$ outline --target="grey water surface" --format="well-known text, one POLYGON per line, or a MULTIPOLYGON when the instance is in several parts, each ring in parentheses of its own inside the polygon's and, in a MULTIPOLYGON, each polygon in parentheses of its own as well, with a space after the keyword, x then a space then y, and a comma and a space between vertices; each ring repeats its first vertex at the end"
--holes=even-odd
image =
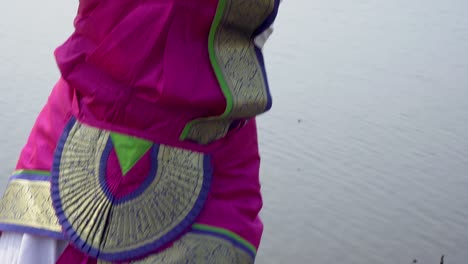
MULTIPOLYGON (((258 119, 262 161, 261 177, 264 197, 263 219, 266 227, 256 263, 409 263, 438 264, 442 254, 446 254, 445 263, 468 264, 468 0, 396 0, 388 1, 366 0, 353 1, 337 0, 318 1, 288 0, 282 6, 273 35, 265 47, 265 55, 274 101, 273 110, 258 119)), ((52 52, 72 31, 72 22, 77 2, 52 0, 36 1, 0 1, 0 184, 3 189, 35 119, 58 76, 52 52)))

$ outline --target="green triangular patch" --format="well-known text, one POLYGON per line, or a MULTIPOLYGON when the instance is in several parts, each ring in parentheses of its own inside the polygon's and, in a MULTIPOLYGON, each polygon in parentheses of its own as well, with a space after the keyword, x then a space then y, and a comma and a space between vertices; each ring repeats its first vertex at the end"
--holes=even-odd
POLYGON ((116 133, 111 133, 110 136, 112 140, 119 162, 123 176, 125 176, 130 170, 143 156, 152 146, 152 142, 138 138, 116 133))

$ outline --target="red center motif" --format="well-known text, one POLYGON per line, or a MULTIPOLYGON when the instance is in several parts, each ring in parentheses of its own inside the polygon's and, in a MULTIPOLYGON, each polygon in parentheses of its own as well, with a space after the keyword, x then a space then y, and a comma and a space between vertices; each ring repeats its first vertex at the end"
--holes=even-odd
POLYGON ((112 149, 107 160, 106 173, 105 177, 107 185, 110 189, 111 193, 115 198, 120 199, 125 196, 128 195, 137 190, 149 175, 151 167, 151 150, 147 151, 136 163, 129 171, 126 175, 122 175, 121 167, 119 163, 115 149, 112 149))

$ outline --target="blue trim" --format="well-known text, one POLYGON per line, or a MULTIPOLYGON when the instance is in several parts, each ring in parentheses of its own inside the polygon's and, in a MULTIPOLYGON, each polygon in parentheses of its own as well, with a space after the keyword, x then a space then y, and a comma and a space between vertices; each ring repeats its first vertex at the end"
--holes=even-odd
POLYGON ((150 150, 151 152, 150 156, 151 164, 150 170, 144 181, 142 183, 136 190, 120 198, 116 198, 111 192, 106 180, 106 175, 108 160, 110 153, 113 148, 113 144, 111 139, 109 138, 103 153, 101 157, 100 163, 99 174, 99 179, 100 185, 107 198, 111 201, 116 205, 124 203, 137 197, 143 193, 150 185, 155 179, 157 174, 158 162, 157 158, 159 150, 159 145, 155 144, 154 143, 150 150))
MULTIPOLYGON (((261 49, 255 46, 255 52, 257 56, 258 61, 261 67, 262 72, 265 84, 266 91, 267 95, 267 104, 264 110, 267 111, 271 109, 272 105, 272 97, 269 86, 264 59, 263 54, 261 49)), ((270 27, 271 27, 277 16, 279 8, 280 2, 280 0, 275 0, 274 7, 272 12, 257 30, 255 30, 253 39, 254 38, 261 34, 264 31, 270 27)))
POLYGON ((51 178, 49 175, 30 174, 17 174, 10 177, 9 181, 17 180, 21 179, 21 180, 40 181, 44 181, 49 182, 51 178))
POLYGON ((71 236, 68 238, 72 239, 73 235, 70 233, 71 225, 68 221, 65 215, 63 210, 63 206, 60 197, 59 183, 60 169, 60 163, 63 150, 65 144, 69 135, 70 130, 72 129, 76 121, 76 120, 73 116, 65 127, 63 132, 58 142, 54 156, 51 173, 51 194, 52 204, 62 229, 66 236, 71 236))
MULTIPOLYGON (((99 175, 99 179, 100 186, 106 196, 110 201, 114 202, 114 198, 115 198, 112 194, 108 185, 105 178, 106 174, 107 166, 108 159, 113 147, 113 144, 111 139, 110 136, 103 151, 99 165, 98 171, 99 175)), ((92 175, 93 178, 96 175, 92 175)))
MULTIPOLYGON (((202 187, 195 203, 193 207, 184 219, 170 231, 160 238, 137 249, 124 251, 117 253, 104 253, 97 249, 92 247, 82 240, 65 215, 60 195, 59 182, 61 157, 70 132, 76 122, 73 117, 66 126, 58 143, 54 158, 51 177, 51 196, 54 209, 64 232, 68 237, 70 242, 76 246, 79 250, 92 257, 99 258, 108 261, 122 261, 142 257, 163 247, 177 238, 184 232, 189 229, 200 213, 205 203, 209 193, 212 180, 213 169, 210 156, 204 155, 204 171, 202 187)), ((157 155, 158 147, 154 147, 152 151, 152 155, 157 155)), ((105 217, 111 217, 112 213, 112 207, 109 214, 105 217)), ((135 191, 135 196, 138 196, 135 191)), ((130 200, 132 196, 127 199, 130 200)))
POLYGON ((255 30, 254 35, 255 37, 262 33, 262 32, 270 27, 274 22, 277 16, 279 8, 280 2, 280 0, 275 0, 274 7, 273 11, 272 12, 266 19, 262 24, 260 27, 255 30))
POLYGON ((254 260, 256 256, 254 252, 249 248, 235 239, 231 237, 221 233, 208 231, 204 230, 193 229, 189 232, 193 233, 198 234, 208 235, 220 238, 226 240, 230 242, 235 246, 241 249, 247 253, 248 253, 254 260))
POLYGON ((265 88, 267 95, 267 104, 265 108, 265 111, 267 111, 271 109, 272 105, 272 98, 271 91, 270 91, 268 79, 265 66, 263 54, 261 49, 255 46, 255 50, 260 67, 262 71, 263 77, 265 84, 265 88))
POLYGON ((54 239, 65 240, 65 237, 63 233, 37 228, 19 225, 13 224, 0 223, 0 228, 1 232, 8 232, 25 233, 38 236, 49 237, 54 239))
POLYGON ((213 169, 211 163, 211 159, 207 154, 204 158, 204 179, 200 193, 193 207, 184 220, 183 220, 169 232, 158 240, 136 249, 117 253, 100 253, 98 258, 108 261, 123 261, 144 256, 159 249, 177 238, 192 225, 202 210, 209 193, 212 180, 213 169))

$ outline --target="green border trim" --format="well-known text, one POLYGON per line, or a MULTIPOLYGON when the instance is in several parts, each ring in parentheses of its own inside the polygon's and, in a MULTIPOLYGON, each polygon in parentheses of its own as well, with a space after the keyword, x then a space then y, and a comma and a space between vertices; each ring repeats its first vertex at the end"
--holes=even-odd
POLYGON ((231 91, 224 77, 224 75, 219 64, 217 56, 215 49, 215 38, 222 19, 225 12, 226 6, 226 0, 219 0, 215 16, 209 33, 208 46, 209 55, 212 66, 219 83, 224 96, 226 100, 226 107, 224 112, 219 116, 198 119, 190 121, 185 127, 180 137, 181 141, 186 139, 194 123, 205 120, 207 121, 212 120, 217 120, 225 118, 232 112, 234 99, 231 91))
POLYGON ((193 224, 192 227, 195 230, 211 232, 221 234, 227 236, 232 239, 233 239, 239 243, 246 247, 255 255, 257 254, 257 249, 249 242, 240 236, 228 230, 222 228, 201 224, 193 224))
POLYGON ((33 170, 21 169, 20 170, 16 170, 12 173, 12 177, 14 175, 24 174, 39 175, 49 175, 50 177, 50 171, 38 170, 33 170))

